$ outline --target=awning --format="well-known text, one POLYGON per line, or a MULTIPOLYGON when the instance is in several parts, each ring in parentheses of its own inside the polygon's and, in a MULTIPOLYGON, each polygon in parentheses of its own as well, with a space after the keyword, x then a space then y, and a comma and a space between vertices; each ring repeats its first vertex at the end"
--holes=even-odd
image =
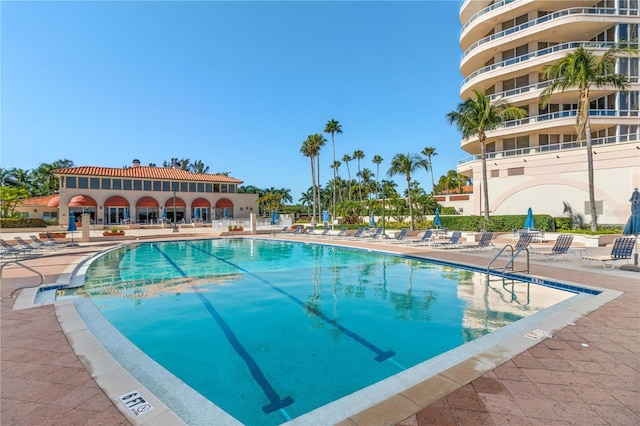
POLYGON ((207 200, 203 198, 198 198, 192 202, 192 208, 209 208, 211 207, 211 203, 207 200))
POLYGON ((223 198, 219 200, 218 200, 215 205, 216 208, 232 208, 233 206, 233 204, 229 199, 223 198))
MULTIPOLYGON (((176 199, 176 204, 175 202, 176 207, 185 207, 186 209, 186 205, 185 201, 178 197, 176 199)), ((174 197, 170 198, 165 202, 165 207, 170 208, 172 208, 174 205, 173 198, 174 197)))
POLYGON ((71 207, 97 207, 97 203, 96 202, 92 197, 84 195, 81 195, 74 197, 69 201, 68 206, 71 207))
POLYGON ((146 196, 139 199, 136 203, 136 207, 145 207, 158 208, 159 204, 157 200, 151 197, 146 196))
POLYGON ((104 206, 109 207, 129 207, 129 203, 128 200, 121 196, 113 196, 109 198, 104 202, 104 206))

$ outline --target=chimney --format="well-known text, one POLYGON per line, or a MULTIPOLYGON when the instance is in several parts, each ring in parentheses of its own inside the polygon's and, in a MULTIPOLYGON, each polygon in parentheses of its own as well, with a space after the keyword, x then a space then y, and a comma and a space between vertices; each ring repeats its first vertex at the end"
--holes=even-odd
POLYGON ((177 170, 181 169, 181 166, 179 162, 175 162, 173 165, 173 169, 179 169, 177 170))
POLYGON ((140 167, 140 161, 138 159, 134 159, 132 162, 132 166, 133 168, 140 167))

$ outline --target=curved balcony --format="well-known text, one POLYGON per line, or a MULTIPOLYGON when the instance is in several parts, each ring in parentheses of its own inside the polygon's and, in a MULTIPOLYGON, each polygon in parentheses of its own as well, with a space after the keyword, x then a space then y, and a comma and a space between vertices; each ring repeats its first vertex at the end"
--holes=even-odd
MULTIPOLYGON (((486 153, 486 159, 490 159, 505 158, 521 156, 528 156, 537 153, 542 153, 554 151, 570 150, 583 148, 587 146, 586 140, 581 141, 575 141, 553 144, 537 146, 508 150, 492 152, 486 153)), ((619 136, 614 136, 592 139, 592 146, 600 145, 613 144, 632 142, 638 142, 637 135, 621 135, 619 136)), ((481 155, 471 155, 458 160, 458 166, 475 161, 481 160, 481 155)))
POLYGON ((461 56, 461 64, 469 54, 479 47, 485 44, 525 30, 569 16, 579 15, 590 16, 599 16, 608 15, 612 17, 617 16, 616 10, 612 8, 579 7, 575 8, 567 9, 543 16, 534 20, 526 22, 520 25, 513 27, 507 29, 491 35, 478 41, 469 47, 461 56))
MULTIPOLYGON (((601 49, 605 50, 615 45, 615 42, 593 41, 574 41, 560 44, 506 60, 478 69, 464 79, 461 84, 461 93, 465 91, 465 86, 474 79, 487 73, 514 65, 520 64, 534 59, 538 59, 559 52, 567 52, 576 49, 581 46, 588 49, 601 49)), ((539 65, 539 61, 535 64, 539 65)))
POLYGON ((503 0, 493 4, 479 11, 472 16, 462 27, 460 31, 461 34, 475 21, 479 18, 488 13, 494 11, 494 10, 511 3, 515 2, 515 0, 503 0))

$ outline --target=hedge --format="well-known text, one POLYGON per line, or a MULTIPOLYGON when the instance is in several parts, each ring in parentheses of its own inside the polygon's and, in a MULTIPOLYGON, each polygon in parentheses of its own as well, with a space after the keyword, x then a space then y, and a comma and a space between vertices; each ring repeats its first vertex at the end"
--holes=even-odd
POLYGON ((47 225, 44 219, 40 218, 0 218, 0 227, 3 228, 46 228, 47 225))

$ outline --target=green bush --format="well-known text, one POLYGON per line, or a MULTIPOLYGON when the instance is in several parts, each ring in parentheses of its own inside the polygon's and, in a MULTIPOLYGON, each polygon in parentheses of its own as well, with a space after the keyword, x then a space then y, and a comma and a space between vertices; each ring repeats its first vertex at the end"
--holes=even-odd
POLYGON ((46 228, 46 223, 44 219, 40 218, 0 218, 0 227, 3 228, 46 228))

